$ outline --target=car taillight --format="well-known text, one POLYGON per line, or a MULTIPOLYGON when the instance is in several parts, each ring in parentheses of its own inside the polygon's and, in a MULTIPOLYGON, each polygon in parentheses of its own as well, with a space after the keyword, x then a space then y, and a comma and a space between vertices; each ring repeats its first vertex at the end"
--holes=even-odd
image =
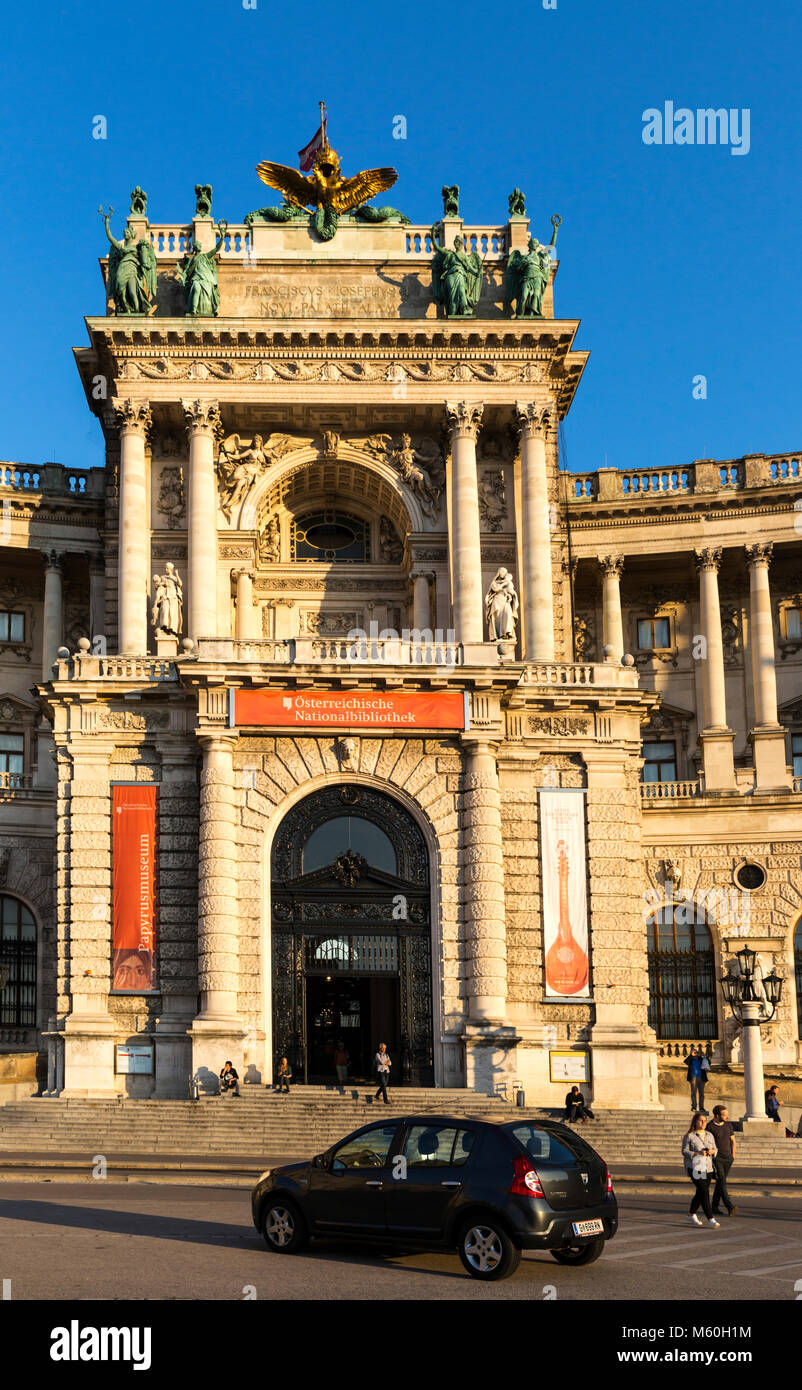
POLYGON ((538 1175, 527 1159, 522 1155, 517 1155, 513 1157, 514 1169, 514 1177, 512 1186, 510 1190, 512 1194, 537 1197, 545 1197, 538 1175))
POLYGON ((608 1169, 607 1174, 607 1190, 608 1194, 613 1193, 613 1183, 611 1174, 608 1169))

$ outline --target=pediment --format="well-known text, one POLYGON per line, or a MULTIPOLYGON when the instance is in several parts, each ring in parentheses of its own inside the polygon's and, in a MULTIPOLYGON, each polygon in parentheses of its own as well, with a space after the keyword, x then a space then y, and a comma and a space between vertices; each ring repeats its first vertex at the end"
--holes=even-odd
POLYGON ((0 694, 0 722, 4 723, 19 722, 22 718, 29 722, 38 715, 39 707, 37 703, 23 698, 10 692, 0 694))

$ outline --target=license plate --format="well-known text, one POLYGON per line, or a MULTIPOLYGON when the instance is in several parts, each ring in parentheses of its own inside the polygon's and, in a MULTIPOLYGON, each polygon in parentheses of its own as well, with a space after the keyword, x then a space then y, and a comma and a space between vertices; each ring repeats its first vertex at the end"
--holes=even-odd
POLYGON ((572 1223, 573 1234, 580 1236, 602 1234, 604 1230, 603 1221, 599 1219, 572 1223))

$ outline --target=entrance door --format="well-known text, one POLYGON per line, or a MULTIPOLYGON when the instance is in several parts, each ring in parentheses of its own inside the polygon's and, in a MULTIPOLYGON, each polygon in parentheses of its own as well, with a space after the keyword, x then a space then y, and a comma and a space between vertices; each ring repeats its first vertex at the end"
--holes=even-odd
POLYGON ((383 793, 351 785, 324 788, 293 808, 278 829, 272 855, 273 1036, 275 1057, 289 1056, 296 1082, 337 1084, 334 1056, 341 1041, 349 1055, 349 1082, 373 1082, 373 1057, 381 1041, 385 1042, 392 1060, 391 1084, 432 1084, 432 1025, 429 860, 422 832, 406 811, 383 793))

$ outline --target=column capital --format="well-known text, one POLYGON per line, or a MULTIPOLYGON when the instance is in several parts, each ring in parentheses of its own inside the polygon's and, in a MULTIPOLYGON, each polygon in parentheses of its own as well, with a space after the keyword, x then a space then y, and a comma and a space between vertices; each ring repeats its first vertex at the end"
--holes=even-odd
POLYGON ((253 580, 254 578, 254 573, 252 569, 246 566, 239 566, 231 571, 232 578, 236 581, 242 578, 253 580))
POLYGON ((222 438, 223 427, 220 415, 218 400, 190 400, 182 399, 181 404, 185 419, 185 426, 190 437, 196 433, 207 433, 216 439, 222 438))
POLYGON ((196 736, 204 755, 213 752, 232 752, 237 741, 238 737, 237 733, 225 731, 221 729, 207 730, 196 730, 196 736))
POLYGON ((483 410, 483 402, 446 402, 445 408, 450 429, 455 432, 457 437, 468 438, 476 441, 482 420, 483 410))
POLYGON ((722 555, 722 549, 719 547, 709 547, 694 551, 693 556, 696 569, 698 573, 708 571, 712 571, 718 573, 720 566, 722 555))
POLYGON ((121 437, 127 434, 132 434, 146 439, 152 425, 152 414, 149 402, 143 401, 135 401, 130 398, 113 398, 111 404, 116 424, 121 437))
POLYGON ((545 438, 548 429, 553 422, 554 408, 551 404, 541 404, 533 402, 516 402, 515 407, 517 428, 522 439, 529 438, 545 438))
POLYGON ((53 550, 46 550, 41 552, 43 556, 45 573, 54 573, 63 574, 63 570, 64 554, 53 550))
POLYGON ((762 565, 768 566, 771 561, 773 553, 773 543, 768 542, 766 543, 758 543, 746 546, 744 547, 747 566, 750 568, 762 565))
POLYGON ((607 554, 597 556, 598 563, 605 578, 609 578, 614 577, 620 580, 625 561, 625 557, 621 555, 607 554))

